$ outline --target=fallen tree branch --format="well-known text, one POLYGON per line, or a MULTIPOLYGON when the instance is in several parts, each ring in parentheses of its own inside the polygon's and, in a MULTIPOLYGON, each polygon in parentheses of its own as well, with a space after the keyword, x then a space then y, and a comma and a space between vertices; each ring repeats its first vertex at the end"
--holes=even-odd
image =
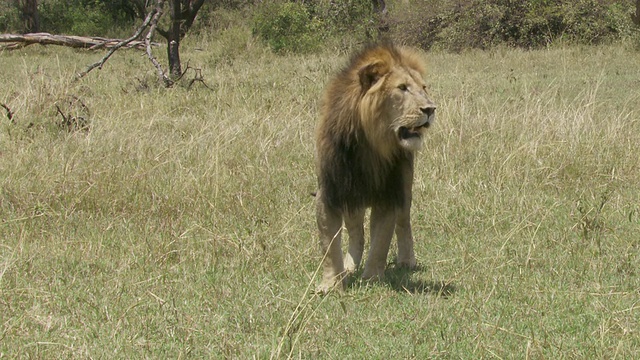
MULTIPOLYGON (((75 36, 67 35, 57 35, 46 33, 30 33, 26 34, 0 34, 0 49, 13 50, 22 48, 33 44, 66 46, 76 48, 84 48, 92 50, 103 48, 113 48, 117 46, 119 48, 123 46, 140 50, 145 50, 146 44, 142 41, 136 41, 131 40, 122 45, 123 40, 98 37, 75 36)), ((155 47, 160 44, 154 43, 155 47)))
POLYGON ((187 89, 190 89, 193 84, 193 83, 197 81, 202 83, 207 89, 211 90, 211 89, 206 83, 202 74, 202 69, 200 68, 194 68, 190 67, 189 62, 187 62, 186 68, 177 80, 181 79, 187 72, 189 69, 193 69, 195 73, 194 78, 190 80, 187 89))
POLYGON ((148 27, 151 20, 155 15, 158 9, 153 9, 147 16, 142 24, 133 36, 125 40, 121 41, 112 47, 110 51, 99 61, 88 66, 85 70, 78 74, 77 74, 76 78, 78 79, 83 77, 96 67, 100 69, 111 56, 120 48, 125 47, 134 42, 142 45, 143 47, 140 49, 146 49, 148 45, 147 45, 146 41, 134 41, 140 37, 144 30, 144 29, 148 27))
POLYGON ((15 123, 14 117, 14 113, 12 111, 6 104, 2 103, 0 103, 0 106, 6 110, 6 115, 10 122, 13 124, 15 123))

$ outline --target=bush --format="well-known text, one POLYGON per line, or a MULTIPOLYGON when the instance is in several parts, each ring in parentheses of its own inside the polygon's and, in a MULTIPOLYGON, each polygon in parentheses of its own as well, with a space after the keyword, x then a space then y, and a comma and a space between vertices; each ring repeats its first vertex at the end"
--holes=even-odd
POLYGON ((278 53, 290 52, 297 53, 311 52, 322 48, 326 41, 332 39, 348 38, 352 40, 359 41, 377 36, 378 27, 381 23, 374 13, 371 0, 352 0, 334 1, 308 0, 298 2, 280 1, 270 2, 261 6, 256 10, 253 23, 253 33, 269 44, 278 53))
POLYGON ((632 8, 631 2, 618 2, 611 0, 452 0, 445 1, 428 0, 413 1, 411 5, 394 9, 391 15, 391 21, 394 26, 394 38, 426 48, 437 47, 453 50, 460 50, 466 48, 487 48, 500 44, 528 48, 534 48, 546 46, 558 40, 584 44, 596 44, 630 35, 633 28, 630 15, 632 8))
POLYGON ((115 32, 120 35, 123 28, 127 28, 133 24, 135 20, 135 16, 134 10, 116 2, 110 2, 103 0, 77 0, 69 1, 51 0, 53 1, 41 2, 38 7, 41 25, 41 30, 47 32, 78 35, 97 36, 108 36, 115 32))
POLYGON ((360 40, 377 36, 378 28, 382 23, 373 10, 373 6, 371 0, 353 0, 331 1, 313 0, 315 1, 307 1, 312 12, 325 23, 332 36, 342 36, 346 33, 360 40))
POLYGON ((21 15, 17 8, 11 2, 5 1, 7 2, 0 2, 0 33, 8 33, 19 32, 22 30, 21 15))
POLYGON ((275 52, 280 53, 290 52, 299 53, 309 52, 318 48, 323 37, 322 22, 317 18, 312 17, 307 7, 301 3, 283 2, 269 2, 256 11, 254 18, 253 29, 253 33, 269 44, 269 45, 275 52))

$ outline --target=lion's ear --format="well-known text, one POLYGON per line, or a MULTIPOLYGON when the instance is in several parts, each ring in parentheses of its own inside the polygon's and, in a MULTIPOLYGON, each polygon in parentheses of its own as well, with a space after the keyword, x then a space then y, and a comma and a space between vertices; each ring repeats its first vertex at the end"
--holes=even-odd
POLYGON ((381 78, 387 73, 389 72, 389 66, 386 62, 380 61, 369 63, 369 64, 361 68, 358 72, 359 77, 363 92, 367 91, 381 78))

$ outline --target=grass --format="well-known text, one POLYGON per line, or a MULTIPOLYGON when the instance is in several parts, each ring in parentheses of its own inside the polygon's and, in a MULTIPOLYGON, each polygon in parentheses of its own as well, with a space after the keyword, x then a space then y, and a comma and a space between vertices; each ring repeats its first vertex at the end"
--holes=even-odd
POLYGON ((3 117, 0 123, 0 358, 625 358, 640 358, 640 272, 640 158, 637 151, 640 140, 640 57, 623 45, 554 48, 540 51, 499 50, 458 54, 426 53, 430 67, 429 84, 439 106, 438 119, 417 162, 413 219, 419 270, 410 273, 389 266, 386 283, 369 285, 354 279, 348 292, 319 298, 309 292, 319 279, 316 272, 320 259, 314 216, 313 136, 320 94, 327 80, 347 58, 345 54, 276 57, 244 33, 231 30, 221 37, 192 39, 183 46, 182 58, 202 69, 206 82, 165 90, 157 85, 152 66, 136 51, 120 51, 101 69, 74 83, 72 76, 102 55, 56 47, 32 47, 0 54, 0 102, 13 109, 15 124, 3 117), (60 129, 56 103, 71 115, 89 117, 89 132, 60 129))

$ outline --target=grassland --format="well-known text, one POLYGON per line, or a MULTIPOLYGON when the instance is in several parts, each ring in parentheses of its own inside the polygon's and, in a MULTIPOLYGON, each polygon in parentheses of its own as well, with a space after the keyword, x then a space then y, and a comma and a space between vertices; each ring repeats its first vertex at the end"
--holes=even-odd
POLYGON ((182 58, 202 70, 208 88, 197 81, 189 90, 183 83, 167 91, 156 84, 152 67, 140 52, 120 51, 102 68, 75 82, 72 76, 102 55, 57 47, 35 47, 0 54, 0 102, 13 109, 15 123, 0 119, 0 358, 426 358, 629 359, 640 358, 640 55, 623 45, 554 48, 540 51, 499 50, 458 54, 428 53, 430 91, 439 104, 438 117, 417 164, 413 218, 419 269, 411 273, 389 266, 386 283, 370 285, 354 281, 346 293, 319 297, 308 292, 316 284, 319 259, 313 208, 313 135, 321 91, 329 76, 346 60, 343 52, 304 56, 275 56, 245 35, 230 33, 227 37, 191 39, 183 45, 182 58), (60 130, 56 104, 69 113, 81 112, 90 122, 89 132, 60 130))

